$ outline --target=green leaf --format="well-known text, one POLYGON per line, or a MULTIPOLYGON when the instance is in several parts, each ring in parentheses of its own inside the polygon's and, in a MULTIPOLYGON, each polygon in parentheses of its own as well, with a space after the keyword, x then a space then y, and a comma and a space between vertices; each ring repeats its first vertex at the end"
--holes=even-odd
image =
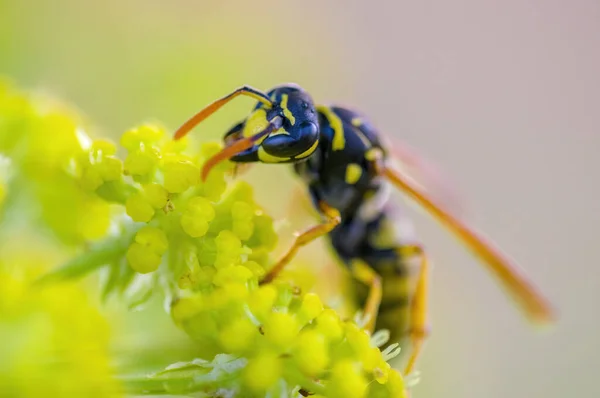
POLYGON ((101 279, 101 302, 105 304, 107 300, 116 288, 119 278, 121 271, 119 262, 114 262, 109 264, 106 268, 102 270, 101 279))
POLYGON ((203 391, 208 392, 234 386, 229 385, 239 378, 239 372, 247 363, 247 359, 219 353, 211 362, 199 358, 189 362, 179 362, 171 365, 163 370, 148 376, 137 376, 121 378, 130 393, 141 394, 147 394, 152 393, 156 394, 173 393, 182 394, 203 391))
POLYGON ((91 272, 96 270, 105 265, 113 263, 117 261, 124 256, 135 234, 140 227, 139 225, 132 224, 123 228, 122 233, 93 244, 82 253, 74 257, 61 266, 40 277, 36 282, 37 284, 50 283, 80 278, 91 272))
POLYGON ((129 265, 126 258, 121 258, 117 261, 112 263, 102 270, 101 287, 101 302, 104 303, 109 299, 111 295, 116 294, 116 295, 123 294, 129 289, 134 280, 135 275, 138 275, 129 265))
POLYGON ((118 378, 123 384, 127 393, 138 395, 161 395, 166 393, 167 391, 164 386, 164 383, 160 380, 153 379, 145 374, 140 376, 127 376, 118 378))
POLYGON ((205 374, 210 371, 211 366, 210 362, 199 359, 189 362, 182 362, 171 365, 164 370, 156 373, 149 377, 155 380, 160 380, 164 381, 186 379, 193 379, 198 376, 205 374))
POLYGON ((150 299, 157 289, 156 288, 156 274, 136 274, 127 288, 124 292, 124 298, 128 308, 131 311, 139 310, 150 299))

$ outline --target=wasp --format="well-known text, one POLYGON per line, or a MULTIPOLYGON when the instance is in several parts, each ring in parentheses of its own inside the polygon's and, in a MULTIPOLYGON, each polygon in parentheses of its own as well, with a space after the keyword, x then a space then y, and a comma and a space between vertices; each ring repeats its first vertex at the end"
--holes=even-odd
POLYGON ((554 321, 554 310, 523 273, 517 264, 481 233, 471 226, 426 188, 411 174, 393 165, 410 162, 409 152, 396 150, 384 141, 384 137, 363 114, 345 107, 332 105, 316 105, 309 93, 295 84, 282 84, 265 93, 249 86, 244 86, 215 101, 189 119, 174 133, 174 139, 181 139, 197 125, 236 97, 247 96, 257 101, 249 116, 232 127, 224 136, 224 148, 208 160, 202 168, 202 179, 206 179, 212 168, 222 161, 229 160, 237 164, 248 163, 290 164, 306 186, 311 202, 322 219, 320 223, 298 234, 292 246, 266 274, 260 283, 269 283, 287 266, 301 247, 323 236, 327 236, 334 251, 341 262, 347 266, 356 283, 356 300, 363 309, 366 321, 365 329, 371 334, 377 328, 386 328, 396 337, 407 340, 410 348, 404 374, 412 372, 430 330, 428 315, 428 292, 429 262, 426 249, 407 228, 401 228, 407 221, 389 194, 394 186, 429 213, 481 261, 511 296, 527 318, 534 323, 545 324, 554 321))

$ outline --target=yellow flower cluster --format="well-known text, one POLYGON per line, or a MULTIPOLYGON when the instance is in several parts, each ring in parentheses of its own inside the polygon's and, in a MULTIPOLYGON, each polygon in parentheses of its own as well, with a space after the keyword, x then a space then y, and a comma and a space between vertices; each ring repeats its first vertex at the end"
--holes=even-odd
MULTIPOLYGON (((216 379, 190 378, 183 391, 200 390, 208 392, 225 387, 232 391, 249 396, 279 396, 299 387, 329 397, 399 397, 404 395, 403 381, 399 373, 391 369, 378 347, 371 342, 368 334, 351 321, 344 322, 332 309, 325 309, 318 296, 312 293, 302 294, 288 284, 270 284, 259 286, 259 282, 271 260, 269 254, 275 247, 277 236, 273 229, 273 222, 254 201, 251 186, 240 182, 227 187, 224 176, 231 165, 227 163, 215 171, 205 185, 198 180, 202 161, 221 147, 217 144, 205 144, 197 157, 184 156, 179 152, 165 154, 168 141, 161 144, 158 128, 144 126, 125 133, 121 141, 128 151, 124 172, 134 177, 142 185, 127 200, 127 214, 135 221, 147 223, 136 233, 126 257, 136 272, 166 272, 177 280, 171 312, 173 320, 197 341, 205 358, 225 354, 245 361, 235 372, 226 372, 216 379)), ((171 370, 158 376, 173 375, 171 370)), ((198 374, 203 375, 206 368, 201 368, 198 374)), ((181 380, 177 378, 177 386, 181 387, 181 380)))
MULTIPOLYGON (((287 284, 256 286, 252 272, 243 265, 231 266, 229 271, 216 274, 213 280, 216 287, 212 292, 191 295, 177 300, 172 307, 172 318, 192 337, 217 353, 223 353, 245 360, 242 364, 216 380, 199 378, 201 381, 186 387, 205 391, 215 387, 215 382, 222 382, 233 391, 244 396, 286 396, 292 390, 301 388, 324 397, 404 397, 404 383, 399 373, 391 368, 386 361, 388 352, 381 352, 377 346, 386 342, 385 338, 377 342, 353 322, 342 320, 334 310, 325 308, 318 296, 312 293, 300 294, 287 284)), ((169 376, 177 378, 179 370, 161 372, 156 377, 165 382, 168 389, 170 380, 169 376)), ((196 370, 200 376, 206 369, 201 367, 196 370)))
POLYGON ((205 183, 199 179, 202 163, 222 148, 221 144, 209 142, 195 148, 185 140, 173 142, 159 125, 144 124, 127 131, 120 138, 120 150, 116 144, 104 139, 93 140, 82 131, 80 120, 58 105, 33 99, 5 85, 0 85, 0 153, 11 159, 16 174, 7 182, 9 197, 17 192, 36 206, 43 217, 30 216, 34 222, 41 222, 55 235, 70 243, 81 243, 81 253, 44 278, 46 282, 76 278, 102 267, 110 269, 103 294, 122 292, 143 274, 149 277, 142 300, 159 290, 169 298, 172 320, 197 342, 199 359, 189 363, 175 364, 156 374, 140 378, 126 378, 132 393, 149 392, 228 394, 252 397, 268 396, 276 397, 308 392, 327 397, 404 397, 405 391, 403 378, 385 362, 393 353, 378 349, 385 341, 381 334, 372 338, 352 321, 342 320, 334 310, 325 307, 318 296, 283 282, 262 285, 258 282, 273 262, 272 253, 278 240, 272 220, 254 200, 252 188, 244 182, 228 183, 227 176, 234 166, 225 161, 213 170, 205 183), (125 151, 123 160, 117 155, 125 151))

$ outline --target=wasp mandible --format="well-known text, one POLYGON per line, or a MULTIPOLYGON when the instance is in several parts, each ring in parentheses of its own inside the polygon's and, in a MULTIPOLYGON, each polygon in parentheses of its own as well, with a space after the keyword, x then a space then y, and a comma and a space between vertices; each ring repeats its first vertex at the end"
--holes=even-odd
POLYGON ((231 128, 224 136, 225 147, 206 162, 202 170, 202 179, 206 178, 212 168, 220 162, 228 160, 238 163, 291 163, 295 171, 305 182, 313 204, 323 218, 323 222, 300 233, 289 250, 267 273, 261 283, 271 282, 292 259, 299 248, 327 234, 334 251, 363 289, 358 291, 357 297, 367 319, 366 329, 371 334, 375 328, 387 328, 397 336, 409 339, 411 349, 404 374, 412 371, 429 331, 427 311, 428 281, 428 254, 414 236, 409 236, 396 226, 405 220, 398 218, 396 204, 389 199, 390 187, 396 187, 432 215, 481 261, 513 298, 528 319, 536 323, 548 323, 555 319, 552 308, 521 271, 519 267, 487 238, 468 224, 414 180, 414 176, 394 167, 392 161, 409 161, 407 153, 396 151, 384 143, 383 137, 366 117, 358 112, 339 106, 315 105, 311 96, 297 84, 283 84, 266 93, 248 86, 243 86, 209 105, 191 118, 175 132, 174 139, 180 139, 198 124, 233 99, 241 95, 253 98, 257 103, 248 117, 231 128))

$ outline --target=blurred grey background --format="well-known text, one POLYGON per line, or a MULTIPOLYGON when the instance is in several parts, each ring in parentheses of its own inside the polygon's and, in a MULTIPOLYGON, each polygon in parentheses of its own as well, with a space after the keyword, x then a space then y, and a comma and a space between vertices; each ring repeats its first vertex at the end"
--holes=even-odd
MULTIPOLYGON (((516 259, 559 310, 559 322, 553 330, 540 334, 528 326, 478 263, 443 230, 416 213, 418 231, 434 257, 431 300, 432 334, 418 367, 423 378, 413 397, 477 398, 600 397, 600 365, 600 276, 598 232, 600 228, 600 6, 598 0, 552 1, 357 1, 206 1, 110 0, 102 2, 67 0, 0 0, 0 72, 23 86, 48 90, 78 105, 101 129, 115 135, 146 118, 162 120, 173 129, 210 100, 244 83, 264 89, 281 82, 294 81, 304 86, 320 102, 341 102, 364 110, 382 130, 415 146, 450 175, 468 202, 473 221, 516 259)), ((286 200, 273 204, 274 189, 288 200, 294 184, 269 185, 290 178, 289 169, 263 166, 247 174, 256 186, 259 198, 284 216, 286 200)), ((232 105, 201 128, 207 138, 217 138, 252 105, 247 100, 232 105)))

